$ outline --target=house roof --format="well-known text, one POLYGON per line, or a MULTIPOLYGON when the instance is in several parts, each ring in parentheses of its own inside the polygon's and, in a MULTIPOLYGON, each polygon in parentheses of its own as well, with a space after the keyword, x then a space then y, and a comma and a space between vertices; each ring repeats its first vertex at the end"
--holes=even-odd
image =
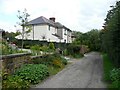
POLYGON ((59 22, 55 22, 55 26, 59 28, 63 28, 64 26, 60 23, 59 22))
POLYGON ((39 17, 30 21, 28 24, 28 25, 32 25, 43 24, 48 24, 58 28, 65 28, 70 31, 71 31, 71 30, 60 23, 59 22, 55 22, 46 18, 42 16, 40 17, 39 17))
POLYGON ((49 20, 46 18, 42 16, 40 17, 39 17, 35 19, 30 21, 28 24, 32 25, 41 24, 48 24, 54 26, 54 22, 50 20, 49 20))

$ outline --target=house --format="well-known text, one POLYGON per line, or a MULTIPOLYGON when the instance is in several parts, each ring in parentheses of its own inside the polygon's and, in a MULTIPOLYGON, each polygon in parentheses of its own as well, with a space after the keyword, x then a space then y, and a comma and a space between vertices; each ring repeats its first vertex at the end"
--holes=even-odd
MULTIPOLYGON (((38 40, 42 41, 44 40, 48 42, 59 42, 72 43, 72 39, 71 37, 72 31, 70 29, 58 22, 55 22, 55 18, 53 17, 52 17, 48 19, 42 16, 37 18, 33 20, 32 20, 27 24, 30 25, 31 25, 32 29, 31 31, 27 37, 27 39, 34 40, 38 40)), ((21 39, 21 36, 20 35, 15 38, 20 39, 21 39)))

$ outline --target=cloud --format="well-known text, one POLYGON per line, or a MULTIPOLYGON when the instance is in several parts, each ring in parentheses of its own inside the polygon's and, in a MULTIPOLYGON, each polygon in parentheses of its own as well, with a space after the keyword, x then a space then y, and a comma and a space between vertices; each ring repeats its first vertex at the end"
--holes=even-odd
POLYGON ((115 2, 115 0, 79 0, 1 0, 0 3, 0 14, 4 16, 1 16, 0 16, 5 25, 6 22, 9 27, 11 24, 11 28, 15 25, 18 20, 16 17, 17 13, 17 10, 19 10, 23 11, 25 7, 26 8, 28 12, 31 16, 30 15, 30 20, 31 20, 40 16, 45 16, 46 18, 53 17, 53 16, 56 17, 56 21, 58 21, 63 24, 69 28, 73 30, 84 32, 86 32, 94 28, 101 29, 108 10, 110 9, 109 6, 114 4, 115 2), (7 16, 8 20, 4 19, 6 18, 5 16, 7 16), (10 20, 9 18, 10 16, 10 20))

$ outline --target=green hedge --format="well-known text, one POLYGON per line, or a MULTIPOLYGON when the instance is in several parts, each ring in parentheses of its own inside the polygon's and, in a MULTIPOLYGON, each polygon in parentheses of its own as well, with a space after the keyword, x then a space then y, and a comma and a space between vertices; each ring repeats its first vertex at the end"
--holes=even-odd
MULTIPOLYGON (((43 41, 35 40, 23 40, 24 42, 24 48, 29 49, 30 49, 31 46, 38 45, 43 46, 44 45, 49 46, 49 45, 51 42, 43 41)), ((54 44, 55 46, 55 48, 59 48, 63 50, 70 44, 68 43, 62 43, 52 42, 54 44)), ((14 43, 19 47, 21 47, 22 41, 21 39, 17 39, 14 43)))

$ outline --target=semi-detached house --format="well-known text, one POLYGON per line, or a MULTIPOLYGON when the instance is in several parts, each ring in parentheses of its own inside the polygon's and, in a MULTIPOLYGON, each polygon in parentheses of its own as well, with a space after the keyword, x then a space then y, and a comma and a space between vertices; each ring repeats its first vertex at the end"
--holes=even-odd
MULTIPOLYGON (((72 37, 71 39, 72 34, 72 31, 70 29, 58 22, 55 22, 55 18, 53 17, 52 17, 48 19, 42 16, 40 17, 39 17, 35 19, 30 21, 28 25, 31 25, 32 29, 30 33, 29 32, 29 36, 27 36, 27 39, 32 40, 38 40, 42 41, 44 40, 48 42, 59 42, 72 43, 72 37)), ((21 39, 21 36, 20 35, 15 38, 20 39, 21 39)))

